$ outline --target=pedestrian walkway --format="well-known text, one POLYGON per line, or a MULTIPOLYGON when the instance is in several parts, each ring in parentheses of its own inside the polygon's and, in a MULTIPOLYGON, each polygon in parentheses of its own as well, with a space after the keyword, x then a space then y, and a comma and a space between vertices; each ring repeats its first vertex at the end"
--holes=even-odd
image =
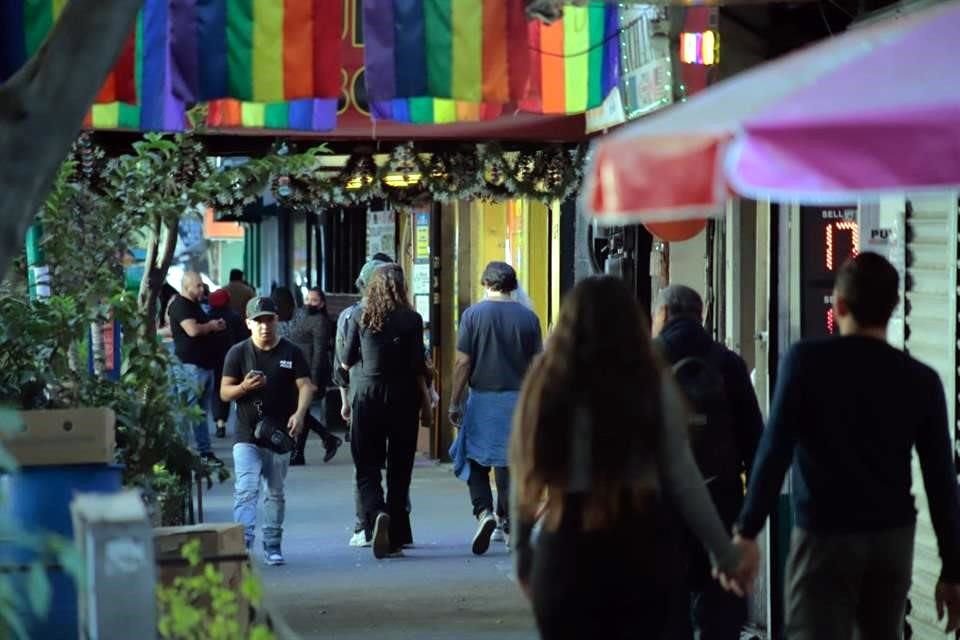
MULTIPOLYGON (((283 549, 287 564, 281 567, 262 566, 259 530, 254 559, 262 576, 269 606, 303 639, 434 640, 444 639, 473 640, 492 638, 507 640, 531 640, 537 637, 533 617, 513 578, 511 557, 503 543, 494 543, 484 557, 472 556, 470 545, 475 526, 465 484, 454 478, 450 467, 418 458, 411 487, 412 515, 415 547, 404 551, 405 557, 376 561, 370 549, 347 547, 353 524, 353 467, 347 442, 331 463, 322 464, 323 449, 318 438, 311 434, 306 451, 308 466, 290 468, 286 494, 286 520, 283 549)), ((205 521, 232 521, 232 480, 205 495, 205 521)), ((214 442, 216 453, 232 468, 229 439, 214 442)))

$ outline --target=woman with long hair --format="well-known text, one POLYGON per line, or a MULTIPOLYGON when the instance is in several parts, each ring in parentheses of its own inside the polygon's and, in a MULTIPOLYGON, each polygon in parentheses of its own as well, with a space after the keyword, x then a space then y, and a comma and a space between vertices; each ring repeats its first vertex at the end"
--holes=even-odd
POLYGON ((736 576, 740 557, 718 517, 693 458, 686 436, 687 414, 679 391, 670 381, 653 350, 646 321, 636 300, 621 280, 599 276, 580 282, 564 302, 558 322, 543 353, 532 365, 523 385, 515 417, 510 456, 513 481, 514 545, 519 582, 530 597, 543 639, 588 637, 601 628, 605 638, 660 638, 682 585, 684 567, 679 516, 707 548, 718 570, 736 576), (535 523, 538 530, 535 543, 530 540, 535 523))
POLYGON ((423 320, 411 307, 402 269, 395 263, 376 269, 367 290, 367 302, 358 319, 350 318, 341 358, 343 369, 350 369, 352 431, 351 450, 354 460, 366 537, 372 541, 373 554, 378 559, 397 553, 403 545, 412 541, 412 532, 407 507, 418 432, 420 413, 428 418, 429 397, 427 387, 428 371, 423 344, 423 320), (385 466, 387 470, 387 488, 385 497, 382 485, 381 471, 385 466))

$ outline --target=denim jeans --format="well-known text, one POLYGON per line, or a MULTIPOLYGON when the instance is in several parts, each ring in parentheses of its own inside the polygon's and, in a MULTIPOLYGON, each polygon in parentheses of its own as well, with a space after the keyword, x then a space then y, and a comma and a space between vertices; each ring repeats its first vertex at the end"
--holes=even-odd
POLYGON ((202 454, 212 452, 208 419, 214 383, 214 375, 212 371, 193 364, 183 363, 174 358, 173 365, 173 380, 176 391, 188 407, 198 407, 202 409, 202 416, 190 419, 189 427, 193 434, 197 451, 202 454))
POLYGON ((285 507, 284 484, 289 464, 289 454, 285 455, 276 454, 269 450, 249 443, 238 443, 233 446, 233 455, 235 470, 234 521, 244 526, 245 538, 247 549, 251 548, 255 539, 256 520, 258 503, 261 487, 264 487, 264 521, 262 525, 264 548, 268 550, 280 550, 285 507))

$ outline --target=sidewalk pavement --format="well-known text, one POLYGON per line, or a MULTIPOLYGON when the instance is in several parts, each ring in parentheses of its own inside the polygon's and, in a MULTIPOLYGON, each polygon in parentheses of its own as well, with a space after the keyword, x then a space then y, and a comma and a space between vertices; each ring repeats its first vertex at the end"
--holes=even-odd
MULTIPOLYGON (((307 466, 291 468, 287 479, 284 542, 285 567, 263 566, 259 531, 252 561, 262 577, 268 606, 302 639, 362 640, 477 640, 490 637, 505 640, 532 640, 538 636, 529 606, 516 585, 512 570, 512 559, 503 543, 494 543, 485 556, 472 556, 470 546, 475 527, 466 485, 454 477, 451 467, 417 458, 411 489, 414 547, 404 551, 404 557, 377 561, 369 548, 353 548, 346 545, 353 529, 353 467, 347 442, 329 464, 322 464, 323 449, 318 437, 310 435, 306 452, 307 466)), ((204 517, 207 522, 232 521, 232 479, 204 495, 204 517)), ((214 438, 215 452, 232 468, 230 433, 225 441, 214 438)))

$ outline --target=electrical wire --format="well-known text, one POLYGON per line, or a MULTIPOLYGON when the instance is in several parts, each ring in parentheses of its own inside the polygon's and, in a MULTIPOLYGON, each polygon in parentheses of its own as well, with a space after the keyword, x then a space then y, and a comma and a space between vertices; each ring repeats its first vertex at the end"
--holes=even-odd
POLYGON ((618 38, 621 34, 635 26, 645 18, 642 16, 621 27, 606 37, 600 42, 587 48, 585 50, 569 54, 543 50, 537 47, 530 46, 528 49, 546 56, 562 58, 571 58, 586 55, 595 50, 604 46, 614 38, 618 38))

